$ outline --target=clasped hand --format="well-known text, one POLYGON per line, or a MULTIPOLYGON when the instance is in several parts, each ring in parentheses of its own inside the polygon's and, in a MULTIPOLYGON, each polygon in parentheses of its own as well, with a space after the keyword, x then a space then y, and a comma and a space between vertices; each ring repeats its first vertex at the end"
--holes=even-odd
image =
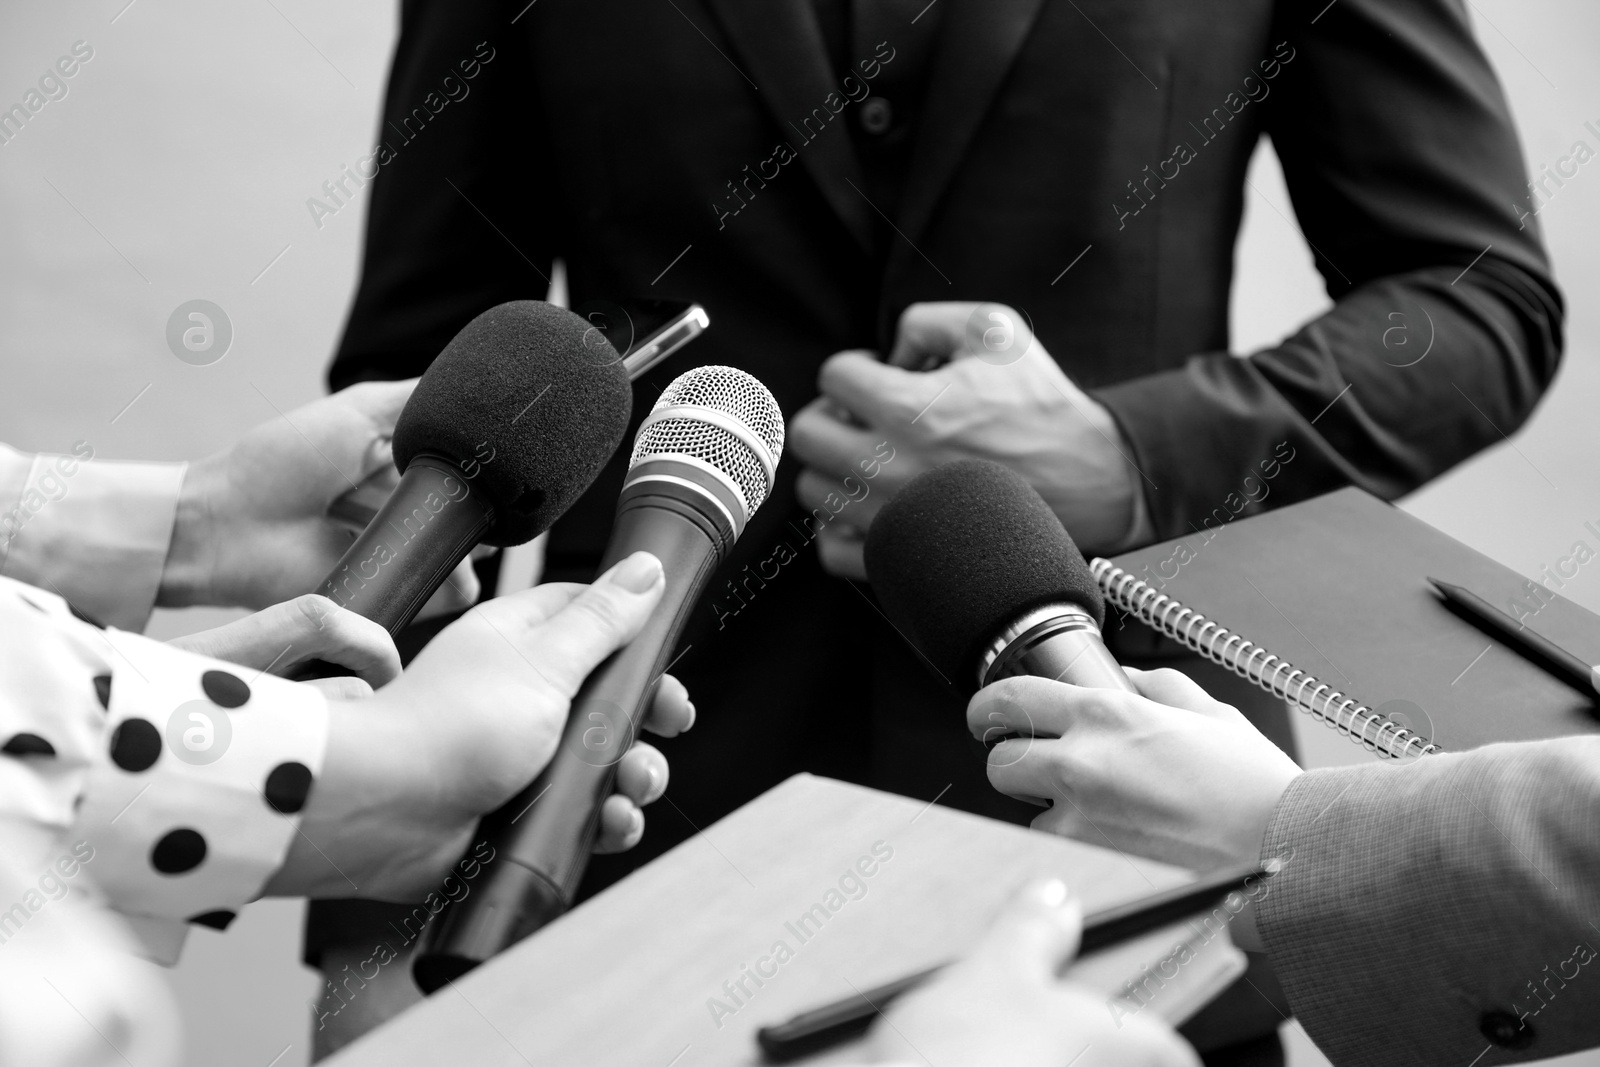
POLYGON ((1127 445, 1109 411, 1072 382, 1033 335, 1023 315, 1001 304, 954 303, 912 304, 901 317, 896 341, 887 361, 868 351, 843 351, 827 359, 819 374, 820 397, 794 415, 789 430, 789 447, 804 465, 796 486, 801 505, 829 518, 820 527, 816 542, 824 569, 839 576, 863 579, 862 540, 878 510, 909 480, 926 469, 957 459, 982 458, 1000 462, 1021 474, 1037 489, 1082 546, 1091 551, 1114 551, 1131 532, 1140 480, 1127 445))

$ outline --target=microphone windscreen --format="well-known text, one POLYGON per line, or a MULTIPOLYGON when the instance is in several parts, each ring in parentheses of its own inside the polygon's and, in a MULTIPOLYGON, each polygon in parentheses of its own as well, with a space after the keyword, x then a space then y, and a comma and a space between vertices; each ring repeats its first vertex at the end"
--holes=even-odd
POLYGON ((965 459, 938 467, 913 478, 871 523, 864 549, 866 570, 876 596, 888 618, 947 679, 964 692, 973 692, 982 654, 1006 627, 1030 610, 1059 603, 1078 605, 1103 623, 1104 600, 1084 558, 1052 510, 1026 480, 1000 463, 965 459))
POLYGON ((485 311, 463 327, 427 369, 398 419, 393 440, 395 460, 402 472, 418 454, 434 454, 452 462, 494 506, 494 521, 484 543, 504 546, 524 543, 548 529, 595 480, 624 437, 631 412, 632 393, 629 376, 621 359, 602 334, 576 313, 539 301, 507 302, 485 311))

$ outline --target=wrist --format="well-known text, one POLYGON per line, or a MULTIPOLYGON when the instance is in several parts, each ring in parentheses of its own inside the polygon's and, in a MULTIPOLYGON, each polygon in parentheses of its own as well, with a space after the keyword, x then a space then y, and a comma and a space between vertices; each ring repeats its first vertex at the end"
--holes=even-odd
MULTIPOLYGON (((1086 555, 1111 555, 1133 546, 1149 524, 1141 486, 1142 478, 1131 457, 1131 449, 1110 410, 1086 394, 1073 407, 1081 420, 1059 447, 1064 457, 1077 457, 1081 464, 1068 483, 1055 485, 1051 491, 1040 490, 1086 555)), ((1062 469, 1070 470, 1074 463, 1059 459, 1062 469)))
POLYGON ((1261 835, 1255 846, 1255 856, 1259 858, 1262 867, 1269 872, 1268 877, 1244 893, 1245 901, 1244 906, 1234 919, 1231 934, 1234 945, 1243 951, 1262 953, 1267 951, 1259 926, 1259 903, 1273 891, 1275 879, 1292 857, 1293 850, 1282 851, 1269 855, 1267 842, 1270 834, 1272 815, 1276 810, 1276 801, 1263 822, 1261 835))
POLYGON ((216 512, 214 504, 217 481, 214 458, 191 463, 184 473, 175 510, 173 526, 157 592, 156 605, 164 607, 184 607, 198 605, 220 605, 222 600, 216 587, 216 512))
POLYGON ((1103 551, 1108 555, 1129 550, 1153 540, 1153 530, 1142 484, 1143 476, 1134 461, 1132 447, 1110 409, 1091 396, 1087 415, 1091 423, 1118 454, 1113 464, 1121 476, 1112 478, 1112 490, 1109 496, 1113 513, 1121 517, 1121 524, 1113 523, 1118 532, 1109 539, 1103 551))
POLYGON ((465 850, 472 826, 470 822, 457 827, 440 822, 439 787, 428 756, 429 744, 411 725, 411 717, 389 706, 382 691, 356 700, 329 700, 328 740, 322 770, 302 812, 300 830, 282 864, 264 890, 274 896, 351 897, 402 901, 420 898, 465 850))
POLYGON ((1238 845, 1236 860, 1241 863, 1266 862, 1272 858, 1265 854, 1274 816, 1292 782, 1306 772, 1273 744, 1270 754, 1276 758, 1271 766, 1265 769, 1263 777, 1252 791, 1256 798, 1243 815, 1237 837, 1238 845))

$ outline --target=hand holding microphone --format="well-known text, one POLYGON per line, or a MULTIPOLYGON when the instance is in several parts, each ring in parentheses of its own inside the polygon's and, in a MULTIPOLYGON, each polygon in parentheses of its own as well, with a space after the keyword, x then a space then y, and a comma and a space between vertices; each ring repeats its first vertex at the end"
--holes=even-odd
MULTIPOLYGON (((191 463, 184 476, 157 602, 168 607, 207 605, 265 608, 311 591, 350 544, 347 525, 329 516, 330 505, 356 487, 391 488, 398 479, 389 447, 396 421, 417 383, 412 381, 362 383, 312 402, 250 429, 225 451, 191 463)), ((460 566, 443 596, 445 609, 463 610, 477 598, 477 581, 468 564, 460 566)))
MULTIPOLYGON (((391 463, 381 439, 393 427, 393 455, 403 470, 387 503, 352 545, 341 531, 336 542, 350 546, 317 593, 280 604, 236 623, 184 639, 192 648, 267 669, 323 653, 383 688, 375 693, 358 678, 333 678, 328 752, 294 846, 267 891, 278 894, 411 900, 434 886, 466 847, 477 819, 504 802, 549 762, 574 692, 594 667, 641 630, 664 591, 660 562, 646 553, 623 553, 593 586, 552 583, 479 606, 443 631, 400 677, 390 634, 404 627, 477 543, 518 544, 547 529, 591 483, 623 437, 632 400, 627 370, 581 318, 547 304, 523 300, 492 308, 466 325, 417 384, 354 387, 349 393, 383 408, 369 413, 373 439, 362 472, 391 463)), ((606 852, 631 847, 644 830, 639 808, 662 796, 668 771, 661 753, 641 742, 619 753, 604 794, 596 798, 591 845, 606 852)), ((665 677, 639 709, 640 727, 669 735, 688 729, 695 713, 680 682, 665 677)), ((320 516, 340 472, 321 460, 328 476, 306 489, 320 516)), ((231 472, 240 485, 258 487, 282 475, 246 464, 231 472)), ((318 417, 342 426, 356 416, 343 401, 318 417)), ((326 557, 311 554, 311 565, 327 568, 326 557)))
POLYGON ((964 461, 937 468, 913 480, 879 515, 867 539, 865 558, 873 586, 888 617, 939 672, 969 695, 968 726, 977 738, 994 744, 987 761, 990 782, 1006 795, 1053 805, 1032 822, 1032 827, 1199 869, 1256 859, 1271 810, 1300 768, 1234 709, 1216 701, 1176 670, 1124 671, 1100 640, 1104 601, 1086 562, 1050 508, 1021 477, 998 463, 964 461))
POLYGON ((579 691, 556 757, 534 782, 483 823, 480 832, 498 857, 475 892, 435 920, 412 968, 419 985, 429 993, 543 926, 571 906, 612 780, 689 615, 719 565, 770 492, 783 445, 783 416, 771 394, 751 376, 734 368, 710 366, 688 371, 670 384, 640 426, 602 567, 644 549, 660 559, 666 575, 662 602, 636 638, 590 675, 579 691))
MULTIPOLYGON (((341 606, 378 623, 392 635, 403 629, 478 544, 505 546, 525 543, 550 527, 594 480, 623 439, 631 409, 631 384, 624 363, 587 321, 562 308, 536 301, 514 301, 491 308, 469 322, 430 365, 394 422, 393 456, 402 473, 392 494, 331 570, 316 592, 341 606)), ((299 677, 338 673, 330 664, 313 662, 299 677)))
MULTIPOLYGON (((302 814, 302 826, 283 865, 266 888, 273 895, 349 896, 402 901, 421 899, 470 847, 478 818, 502 804, 550 761, 577 687, 595 666, 638 634, 660 600, 666 585, 658 559, 635 552, 588 586, 554 582, 479 605, 441 632, 394 682, 359 699, 330 700, 329 739, 324 764, 302 814)), ((643 828, 638 808, 659 798, 667 786, 667 763, 654 747, 636 742, 620 760, 614 782, 620 794, 606 797, 599 812, 599 847, 616 850, 636 842, 643 828)), ((691 726, 694 712, 681 685, 673 681, 660 687, 642 725, 656 733, 673 735, 691 726)))
POLYGON ((1202 871, 1257 860, 1274 808, 1301 768, 1234 708, 1210 697, 1192 680, 1176 670, 1131 671, 1138 693, 1111 692, 1027 677, 1006 678, 977 694, 968 706, 968 724, 975 736, 1019 735, 999 743, 990 753, 988 778, 998 791, 1021 798, 1053 798, 1054 806, 1031 821, 1033 828, 1202 871))

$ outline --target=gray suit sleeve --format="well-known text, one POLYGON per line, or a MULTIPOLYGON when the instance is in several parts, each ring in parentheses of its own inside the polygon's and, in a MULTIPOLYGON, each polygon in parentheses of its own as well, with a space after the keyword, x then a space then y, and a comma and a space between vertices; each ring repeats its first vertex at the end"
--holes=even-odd
POLYGON ((1366 765, 1307 772, 1289 787, 1273 815, 1262 853, 1288 859, 1257 908, 1260 931, 1290 1002, 1312 1039, 1336 1065, 1495 1064, 1541 1059, 1600 1044, 1600 833, 1600 736, 1532 743, 1497 745, 1461 754, 1442 754, 1405 765, 1366 765))

